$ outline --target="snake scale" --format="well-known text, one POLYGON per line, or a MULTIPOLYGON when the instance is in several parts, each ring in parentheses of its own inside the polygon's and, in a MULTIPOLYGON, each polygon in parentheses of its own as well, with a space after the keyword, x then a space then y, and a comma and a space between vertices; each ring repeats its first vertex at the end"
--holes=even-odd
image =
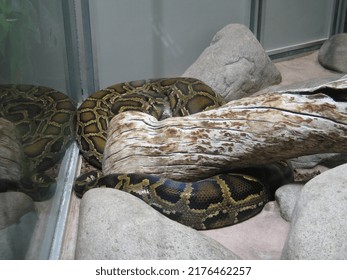
MULTIPOLYGON (((292 169, 286 162, 277 162, 265 165, 234 170, 195 182, 179 182, 146 174, 111 174, 104 177, 100 171, 92 171, 77 178, 74 189, 77 196, 82 197, 84 193, 90 189, 98 187, 105 187, 119 189, 135 195, 166 216, 181 223, 197 229, 211 229, 231 225, 245 220, 260 212, 266 202, 271 199, 276 188, 283 184, 292 180, 292 169)), ((184 116, 219 107, 226 102, 208 86, 201 81, 191 78, 168 78, 134 81, 117 84, 96 92, 86 99, 77 110, 77 118, 76 139, 81 152, 87 161, 100 169, 102 164, 102 156, 106 141, 109 122, 113 116, 122 112, 134 110, 150 114, 160 120, 170 117, 184 116)))
POLYGON ((64 94, 51 88, 40 86, 9 84, 7 85, 0 85, 0 117, 4 118, 10 121, 15 125, 22 147, 23 152, 22 175, 17 182, 3 182, 0 177, 0 191, 13 190, 24 192, 37 201, 45 200, 51 197, 55 192, 54 178, 45 173, 57 164, 62 158, 66 149, 74 139, 74 119, 76 108, 75 104, 64 94))
MULTIPOLYGON (((74 103, 64 94, 46 87, 26 85, 0 85, 1 104, 0 109, 0 116, 14 123, 23 147, 24 158, 21 178, 13 185, 3 184, 0 177, 0 191, 13 190, 21 191, 29 195, 35 200, 49 199, 54 193, 54 180, 46 175, 47 171, 59 162, 71 141, 75 138, 82 154, 89 163, 100 169, 102 160, 102 155, 106 140, 108 124, 112 117, 121 112, 135 110, 150 114, 160 120, 174 116, 184 116, 211 109, 217 108, 225 103, 222 98, 203 82, 192 78, 169 78, 135 81, 117 84, 96 92, 86 99, 77 110, 74 103)), ((119 189, 135 195, 166 216, 179 222, 197 229, 215 228, 235 224, 255 215, 271 197, 277 187, 292 179, 292 170, 284 161, 270 164, 235 170, 196 182, 179 182, 146 174, 114 174, 103 176, 100 170, 91 171, 78 177, 74 186, 75 193, 80 197, 91 188, 106 187, 119 189)))

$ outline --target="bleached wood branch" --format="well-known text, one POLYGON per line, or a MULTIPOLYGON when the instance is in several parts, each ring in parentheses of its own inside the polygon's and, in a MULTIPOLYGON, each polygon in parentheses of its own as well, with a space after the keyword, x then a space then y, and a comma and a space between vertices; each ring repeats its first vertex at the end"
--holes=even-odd
POLYGON ((13 182, 18 182, 21 176, 22 162, 22 153, 20 140, 17 136, 16 130, 14 124, 6 119, 0 118, 0 181, 6 180, 13 182))
POLYGON ((144 173, 157 175, 183 181, 191 181, 210 176, 232 168, 264 163, 311 154, 333 152, 347 152, 347 102, 337 102, 325 95, 321 94, 308 95, 271 93, 233 101, 220 108, 185 117, 170 118, 160 121, 146 114, 138 112, 125 112, 116 116, 110 121, 109 134, 104 153, 103 169, 105 174, 116 173, 144 173))

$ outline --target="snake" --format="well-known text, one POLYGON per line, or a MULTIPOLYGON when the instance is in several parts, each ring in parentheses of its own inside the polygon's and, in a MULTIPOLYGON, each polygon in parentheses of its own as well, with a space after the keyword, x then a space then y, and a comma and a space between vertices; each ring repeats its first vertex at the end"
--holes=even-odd
POLYGON ((19 84, 8 84, 4 85, 0 85, 0 117, 11 121, 15 126, 22 148, 23 159, 21 164, 22 168, 21 176, 17 182, 4 182, 0 179, 1 191, 19 191, 29 195, 34 201, 41 201, 49 199, 54 195, 56 188, 55 180, 48 171, 55 167, 61 160, 67 148, 74 141, 76 104, 66 94, 51 88, 43 86, 19 84))
POLYGON ((126 111, 138 111, 149 114, 160 120, 171 117, 182 117, 200 112, 218 108, 226 103, 221 96, 205 83, 195 78, 178 77, 174 78, 150 79, 133 81, 116 84, 98 91, 86 98, 76 111, 76 139, 78 147, 86 161, 94 166, 95 170, 82 174, 75 180, 74 191, 78 197, 82 197, 88 190, 96 188, 112 188, 124 191, 137 197, 167 217, 180 223, 198 230, 211 229, 233 225, 248 219, 260 212, 268 200, 273 199, 275 190, 280 186, 293 180, 293 174, 291 166, 286 161, 281 161, 262 165, 236 169, 194 182, 182 182, 149 174, 143 174, 131 173, 102 175, 102 158, 107 138, 107 130, 110 120, 116 115, 126 111))

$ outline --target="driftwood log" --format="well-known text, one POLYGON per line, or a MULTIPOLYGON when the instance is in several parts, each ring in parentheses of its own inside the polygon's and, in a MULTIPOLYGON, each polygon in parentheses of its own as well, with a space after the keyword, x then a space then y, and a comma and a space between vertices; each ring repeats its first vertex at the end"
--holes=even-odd
POLYGON ((110 123, 106 145, 104 153, 103 170, 105 174, 116 173, 129 173, 136 172, 158 175, 176 180, 189 181, 200 179, 234 168, 266 163, 310 154, 334 152, 347 152, 347 103, 337 101, 324 94, 303 95, 271 93, 233 101, 218 109, 200 113, 191 116, 171 118, 160 121, 146 114, 138 112, 125 112, 114 117, 110 123))
POLYGON ((18 182, 21 176, 22 152, 20 140, 17 136, 16 130, 14 124, 6 119, 0 118, 0 185, 4 182, 18 182))

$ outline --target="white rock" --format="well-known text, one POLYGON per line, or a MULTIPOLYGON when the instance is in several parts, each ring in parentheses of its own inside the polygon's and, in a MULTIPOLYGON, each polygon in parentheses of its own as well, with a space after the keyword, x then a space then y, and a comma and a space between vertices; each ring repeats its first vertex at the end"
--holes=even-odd
POLYGON ((238 99, 242 97, 248 96, 261 89, 273 84, 278 84, 281 80, 281 75, 265 52, 263 48, 252 33, 246 26, 239 24, 231 24, 226 26, 216 34, 212 40, 211 45, 205 49, 198 59, 186 70, 183 76, 194 77, 202 80, 223 96, 228 101, 238 99))
POLYGON ((282 259, 347 259, 347 222, 346 218, 347 208, 347 163, 333 169, 329 170, 309 181, 303 188, 299 199, 294 210, 290 231, 282 255, 282 259))
POLYGON ((292 183, 294 184, 288 184, 283 186, 276 190, 275 195, 276 200, 280 207, 280 211, 282 218, 286 220, 287 221, 291 221, 293 211, 296 203, 300 195, 303 185, 301 184, 296 184, 292 183))
POLYGON ((18 224, 22 216, 30 212, 36 212, 33 200, 28 196, 23 193, 19 192, 5 192, 0 194, 0 229, 5 228, 13 224, 18 224))
POLYGON ((27 251, 30 245, 31 239, 38 217, 32 199, 23 193, 15 192, 6 192, 4 193, 0 193, 0 259, 25 259, 27 251))
POLYGON ((190 228, 168 219, 139 199, 127 193, 118 190, 110 189, 94 189, 87 192, 83 197, 81 202, 79 226, 75 258, 78 259, 237 259, 237 256, 217 242, 190 228))
POLYGON ((326 40, 320 49, 318 59, 322 66, 328 69, 343 73, 347 73, 347 33, 340 33, 342 34, 337 34, 326 40))

